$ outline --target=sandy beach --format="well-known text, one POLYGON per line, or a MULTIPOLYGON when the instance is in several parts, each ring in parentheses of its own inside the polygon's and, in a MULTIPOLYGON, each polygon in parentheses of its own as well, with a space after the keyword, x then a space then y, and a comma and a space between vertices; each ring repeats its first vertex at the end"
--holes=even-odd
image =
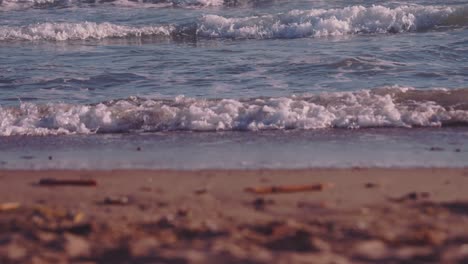
POLYGON ((468 256, 468 169, 394 169, 354 168, 348 169, 168 171, 162 170, 73 171, 0 171, 0 263, 467 263, 468 256), (70 184, 50 186, 43 179, 52 179, 70 184), (82 186, 74 184, 73 180, 84 181, 91 180, 92 185, 82 186))

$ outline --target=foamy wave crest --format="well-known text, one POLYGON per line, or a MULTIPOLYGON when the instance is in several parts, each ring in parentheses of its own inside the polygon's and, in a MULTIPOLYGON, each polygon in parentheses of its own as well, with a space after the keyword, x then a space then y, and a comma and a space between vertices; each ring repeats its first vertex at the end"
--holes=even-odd
POLYGON ((100 133, 125 133, 151 131, 218 131, 245 130, 249 131, 264 130, 343 128, 392 127, 436 127, 454 125, 468 125, 468 89, 452 90, 431 90, 427 91, 396 88, 365 90, 355 92, 325 93, 307 96, 300 96, 273 98, 256 98, 240 100, 228 99, 213 99, 209 100, 181 97, 173 99, 154 99, 132 98, 105 102, 93 105, 79 105, 60 103, 40 105, 22 102, 20 106, 0 108, 0 136, 19 135, 79 134, 100 133))
POLYGON ((144 8, 148 7, 156 8, 179 7, 183 8, 200 7, 209 7, 222 6, 229 0, 223 1, 225 0, 0 0, 0 10, 13 10, 17 9, 40 8, 63 7, 77 7, 103 4, 110 5, 128 7, 140 7, 144 8))
POLYGON ((19 9, 33 7, 37 5, 39 6, 42 5, 53 5, 55 1, 56 0, 0 0, 0 11, 2 10, 19 9))
POLYGON ((203 17, 198 29, 198 35, 215 38, 255 38, 259 39, 272 38, 291 38, 333 36, 352 34, 374 33, 394 33, 427 30, 440 26, 453 25, 468 25, 468 10, 464 8, 428 6, 404 6, 393 8, 378 6, 367 7, 361 6, 352 6, 341 9, 329 9, 295 10, 283 14, 259 16, 236 18, 228 18, 217 15, 207 15, 203 17))
POLYGON ((150 26, 136 27, 117 25, 109 23, 100 23, 100 24, 91 22, 75 23, 47 23, 18 27, 0 26, 0 40, 6 41, 11 40, 51 40, 55 41, 74 40, 99 39, 110 38, 138 37, 145 36, 169 36, 174 29, 174 27, 170 25, 164 26, 150 26))
MULTIPOLYGON (((29 40, 51 40, 55 41, 137 37, 156 36, 177 40, 182 39, 212 38, 241 39, 255 38, 259 39, 292 38, 332 36, 351 34, 359 34, 396 33, 434 29, 445 26, 463 26, 468 25, 468 8, 421 6, 404 6, 393 9, 381 6, 365 7, 359 5, 342 9, 332 9, 328 10, 316 9, 306 11, 302 10, 296 10, 282 14, 251 17, 227 18, 217 15, 205 15, 196 22, 180 25, 170 25, 130 26, 102 23, 85 22, 81 23, 43 23, 18 27, 13 26, 0 26, 0 41, 29 40)), ((215 0, 205 0, 209 2, 215 0)))

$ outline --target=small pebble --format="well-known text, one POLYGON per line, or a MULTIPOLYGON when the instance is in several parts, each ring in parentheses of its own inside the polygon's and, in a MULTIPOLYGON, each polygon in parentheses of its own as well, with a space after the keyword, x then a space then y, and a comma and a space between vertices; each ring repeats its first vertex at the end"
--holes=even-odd
POLYGON ((256 210, 264 210, 265 208, 266 203, 265 199, 261 198, 259 198, 255 199, 252 203, 253 205, 256 210))
POLYGON ((422 199, 426 199, 430 197, 430 193, 428 192, 411 192, 405 195, 400 198, 393 199, 396 201, 416 200, 422 199))
POLYGON ((266 206, 269 205, 274 204, 274 201, 270 199, 271 200, 267 200, 263 198, 256 198, 252 203, 255 209, 258 210, 265 210, 266 206))
POLYGON ((18 263, 22 262, 19 260, 21 260, 27 256, 27 250, 21 245, 15 242, 10 244, 9 244, 6 249, 6 259, 12 261, 12 263, 18 263))
POLYGON ((106 197, 104 200, 104 204, 109 205, 125 205, 129 203, 129 201, 128 197, 124 196, 120 196, 122 197, 106 197))
POLYGON ((444 149, 440 147, 432 147, 428 150, 433 151, 443 151, 444 149))
POLYGON ((177 216, 181 217, 185 217, 189 216, 190 212, 189 210, 184 208, 181 208, 177 210, 177 216))
POLYGON ((156 224, 157 224, 158 227, 163 228, 171 228, 175 227, 174 223, 174 217, 171 215, 166 215, 159 219, 156 224))
POLYGON ((365 188, 374 188, 380 186, 378 184, 370 182, 369 182, 365 184, 365 188))
POLYGON ((72 258, 88 256, 90 252, 90 246, 87 240, 78 236, 70 234, 65 234, 65 241, 66 239, 65 249, 68 256, 72 258))
POLYGON ((202 189, 198 189, 193 192, 198 195, 199 195, 207 193, 209 191, 205 188, 200 188, 202 189))
POLYGON ((369 241, 360 242, 356 244, 355 244, 353 252, 354 252, 355 256, 362 259, 371 260, 375 260, 382 259, 387 255, 388 251, 387 246, 382 241, 376 240, 367 240, 369 241))

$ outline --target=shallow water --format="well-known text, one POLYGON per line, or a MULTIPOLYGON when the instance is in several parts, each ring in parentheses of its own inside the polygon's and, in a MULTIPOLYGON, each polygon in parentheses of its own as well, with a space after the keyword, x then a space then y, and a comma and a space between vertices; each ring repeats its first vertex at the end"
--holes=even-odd
POLYGON ((82 168, 131 167, 179 168, 246 167, 370 166, 462 166, 466 164, 464 128, 468 122, 468 1, 357 1, 203 0, 102 1, 66 0, 0 0, 0 125, 1 167, 78 167, 82 168), (42 157, 38 150, 59 141, 56 149, 50 152, 68 158, 64 161, 20 158, 30 152, 42 157), (454 138, 461 152, 449 151, 435 154, 426 150, 437 144, 447 145, 454 138), (136 154, 130 151, 143 142, 149 145, 149 149, 136 154), (341 151, 340 146, 349 141, 357 141, 348 151, 341 151), (118 154, 113 150, 122 144, 131 149, 118 154), (204 149, 198 141, 216 145, 215 149, 204 149), (382 141, 364 137, 370 132, 382 141), (416 143, 420 137, 428 138, 422 143, 416 143), (315 154, 313 158, 306 155, 310 150, 315 154), (198 153, 196 158, 185 153, 198 153), (264 134, 273 135, 264 141, 264 134), (125 155, 133 156, 125 162, 125 155), (385 144, 389 138, 393 144, 385 144))
POLYGON ((282 131, 244 132, 208 132, 204 133, 184 132, 164 132, 141 134, 75 135, 63 137, 50 136, 40 137, 13 136, 0 138, 0 167, 12 169, 48 169, 53 168, 86 169, 133 168, 193 169, 227 168, 232 169, 334 167, 342 168, 357 167, 464 167, 468 158, 468 130, 458 128, 436 129, 391 129, 338 130, 318 130, 300 131, 296 130, 282 131))

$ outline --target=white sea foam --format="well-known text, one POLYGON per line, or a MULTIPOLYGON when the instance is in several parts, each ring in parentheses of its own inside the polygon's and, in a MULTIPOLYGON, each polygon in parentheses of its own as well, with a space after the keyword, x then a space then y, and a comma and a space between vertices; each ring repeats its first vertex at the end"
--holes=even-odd
POLYGON ((143 36, 169 36, 174 29, 174 27, 170 25, 164 26, 149 26, 135 27, 119 25, 108 23, 96 23, 92 22, 74 23, 51 23, 47 22, 38 24, 20 27, 0 26, 0 40, 51 40, 55 41, 74 40, 99 39, 108 38, 140 37, 143 36))
POLYGON ((58 4, 67 2, 68 1, 58 0, 0 0, 0 11, 3 10, 9 10, 22 9, 40 6, 53 6, 58 4))
POLYGON ((221 6, 224 4, 224 0, 0 0, 0 10, 12 10, 44 7, 45 8, 58 6, 63 7, 87 6, 101 4, 125 7, 156 8, 179 7, 183 8, 204 7, 212 7, 221 6))
POLYGON ((202 18, 198 30, 200 36, 219 38, 291 38, 333 36, 351 34, 374 33, 394 33, 425 30, 452 23, 467 23, 466 18, 467 9, 462 8, 435 6, 402 6, 395 8, 380 6, 365 7, 361 6, 353 6, 340 9, 327 9, 295 10, 282 14, 246 17, 234 18, 229 18, 217 15, 207 15, 202 18))
MULTIPOLYGON (((51 40, 56 41, 113 38, 119 38, 149 36, 181 36, 195 38, 233 38, 237 39, 254 38, 259 39, 334 36, 352 34, 362 34, 395 33, 426 30, 444 26, 462 26, 468 24, 468 9, 464 8, 432 6, 403 6, 395 8, 380 6, 365 7, 361 6, 352 6, 341 9, 329 9, 295 10, 285 13, 270 15, 245 17, 229 18, 217 15, 206 15, 189 25, 158 25, 136 26, 119 25, 108 23, 83 22, 79 23, 54 23, 48 22, 22 26, 0 26, 0 41, 11 40, 51 40)), ((193 0, 206 5, 216 5, 221 4, 222 0, 193 0)), ((193 1, 178 1, 187 4, 193 1)), ((54 0, 33 0, 49 2, 54 0)))
POLYGON ((181 1, 179 0, 178 3, 184 5, 192 5, 211 6, 221 6, 224 4, 224 0, 183 0, 181 1))
POLYGON ((19 107, 0 107, 0 136, 25 135, 111 133, 141 131, 175 131, 179 130, 200 131, 259 130, 342 128, 440 126, 455 124, 460 125, 468 125, 468 108, 464 103, 468 93, 467 89, 448 91, 439 90, 417 91, 393 88, 374 90, 363 90, 355 92, 325 93, 315 95, 273 98, 257 98, 241 100, 227 99, 215 99, 209 100, 181 97, 173 99, 150 99, 132 98, 101 103, 94 105, 78 105, 59 103, 41 105, 23 102, 19 107))

